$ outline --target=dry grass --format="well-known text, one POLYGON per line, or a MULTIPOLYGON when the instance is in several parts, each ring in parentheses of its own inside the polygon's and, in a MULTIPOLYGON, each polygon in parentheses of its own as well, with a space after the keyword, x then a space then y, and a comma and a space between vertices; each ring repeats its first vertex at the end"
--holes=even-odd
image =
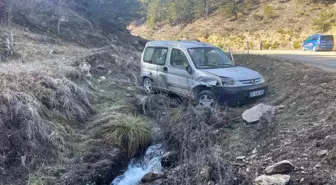
MULTIPOLYGON (((7 74, 1 73, 0 76, 1 81, 0 86, 2 90, 0 93, 1 115, 2 113, 0 128, 1 132, 0 145, 3 149, 0 155, 4 159, 3 163, 8 165, 1 166, 6 173, 15 169, 19 170, 21 168, 30 171, 41 165, 55 162, 59 155, 58 151, 63 150, 69 145, 68 141, 73 131, 68 123, 77 123, 86 121, 90 115, 94 113, 89 101, 90 95, 83 89, 68 80, 64 79, 55 78, 42 73, 29 73, 20 72, 20 76, 15 74, 10 74, 7 70, 7 74)), ((11 175, 6 177, 4 183, 9 183, 27 177, 16 177, 17 179, 11 179, 11 175)), ((23 175, 28 172, 26 172, 20 174, 23 175)))
POLYGON ((229 128, 236 118, 237 114, 234 110, 228 109, 217 110, 213 109, 205 109, 188 106, 187 107, 170 109, 169 113, 165 117, 158 120, 159 124, 162 128, 169 143, 170 149, 177 150, 180 155, 178 165, 169 171, 168 178, 165 183, 168 184, 207 184, 211 181, 220 184, 238 184, 244 182, 246 177, 238 173, 237 168, 230 163, 230 159, 225 156, 225 151, 222 150, 221 145, 220 135, 223 129, 229 128))

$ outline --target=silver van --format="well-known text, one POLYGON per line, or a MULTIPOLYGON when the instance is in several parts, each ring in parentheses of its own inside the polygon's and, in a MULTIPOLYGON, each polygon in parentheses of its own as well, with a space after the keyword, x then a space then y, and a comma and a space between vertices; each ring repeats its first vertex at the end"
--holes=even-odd
POLYGON ((150 94, 156 90, 164 91, 195 99, 197 104, 203 106, 213 106, 217 103, 226 104, 230 106, 235 106, 247 103, 252 100, 263 96, 267 94, 268 87, 263 76, 257 72, 247 68, 235 65, 231 52, 227 53, 220 49, 212 45, 196 41, 152 41, 147 43, 142 55, 141 64, 141 72, 142 84, 145 90, 150 94))

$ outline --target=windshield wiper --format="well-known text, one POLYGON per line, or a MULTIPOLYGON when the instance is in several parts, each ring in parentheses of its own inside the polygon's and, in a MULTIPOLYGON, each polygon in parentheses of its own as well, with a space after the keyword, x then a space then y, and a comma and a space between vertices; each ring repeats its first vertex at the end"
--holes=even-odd
POLYGON ((230 67, 235 65, 233 64, 220 64, 217 66, 230 66, 230 67))

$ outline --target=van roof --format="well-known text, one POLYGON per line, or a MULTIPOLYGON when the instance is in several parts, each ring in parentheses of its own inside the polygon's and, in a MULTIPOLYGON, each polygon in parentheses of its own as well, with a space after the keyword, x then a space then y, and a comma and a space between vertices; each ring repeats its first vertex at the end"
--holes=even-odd
POLYGON ((334 36, 330 34, 325 34, 317 33, 318 34, 309 35, 312 36, 334 36))
POLYGON ((196 41, 149 41, 151 42, 147 42, 146 47, 151 47, 149 46, 156 47, 154 46, 159 47, 177 47, 186 49, 190 48, 203 47, 216 47, 210 44, 205 43, 196 41))

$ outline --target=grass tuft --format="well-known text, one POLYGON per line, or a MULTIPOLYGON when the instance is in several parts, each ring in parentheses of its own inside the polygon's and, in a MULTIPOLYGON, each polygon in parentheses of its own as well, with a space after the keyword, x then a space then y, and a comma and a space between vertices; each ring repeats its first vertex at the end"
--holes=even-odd
POLYGON ((131 158, 139 152, 143 152, 145 148, 149 145, 152 140, 152 124, 145 120, 135 116, 126 116, 121 118, 115 123, 111 123, 106 125, 107 137, 110 141, 125 149, 127 153, 129 158, 131 158))

